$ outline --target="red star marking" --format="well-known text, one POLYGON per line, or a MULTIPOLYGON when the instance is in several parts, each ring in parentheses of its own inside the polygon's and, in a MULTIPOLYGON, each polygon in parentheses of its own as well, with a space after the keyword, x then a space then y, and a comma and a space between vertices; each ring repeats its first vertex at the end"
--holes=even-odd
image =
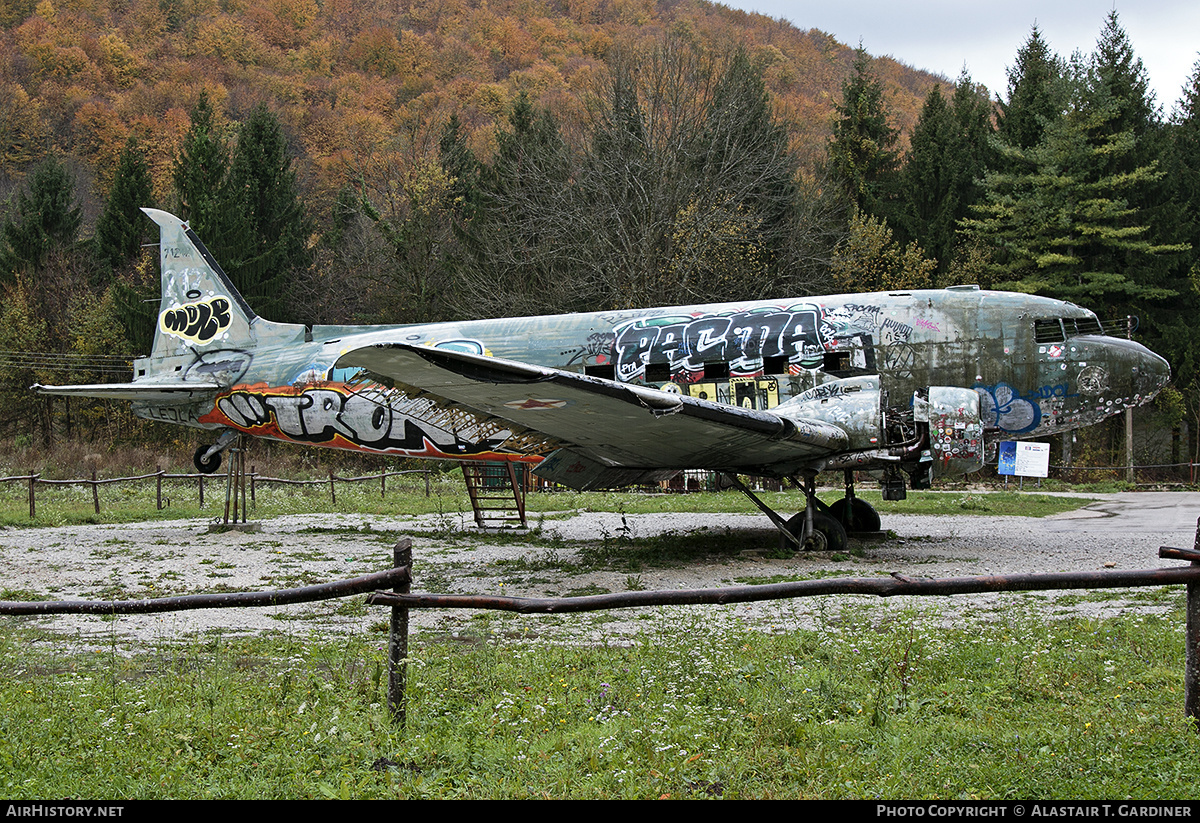
POLYGON ((531 398, 519 402, 515 401, 505 404, 511 407, 528 410, 560 407, 563 401, 559 400, 542 400, 531 398))

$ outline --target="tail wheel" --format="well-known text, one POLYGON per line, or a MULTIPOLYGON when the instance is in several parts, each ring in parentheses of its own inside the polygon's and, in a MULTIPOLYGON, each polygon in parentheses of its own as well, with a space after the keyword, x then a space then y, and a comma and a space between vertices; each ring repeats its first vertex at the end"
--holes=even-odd
POLYGON ((860 498, 843 498, 835 502, 829 507, 832 517, 844 526, 845 530, 850 533, 861 532, 875 532, 881 529, 881 520, 877 511, 868 503, 860 498))
POLYGON ((205 474, 210 474, 215 472, 221 466, 222 460, 220 452, 214 454, 206 460, 205 455, 211 447, 204 444, 198 448, 194 454, 193 461, 194 465, 199 472, 205 474))
MULTIPOLYGON (((804 546, 806 551, 828 551, 835 552, 844 551, 849 543, 846 529, 834 518, 822 511, 816 511, 813 516, 814 532, 804 546)), ((789 532, 798 537, 804 532, 805 512, 800 512, 787 521, 786 527, 789 532)), ((794 544, 781 534, 780 545, 782 550, 793 550, 794 544)))

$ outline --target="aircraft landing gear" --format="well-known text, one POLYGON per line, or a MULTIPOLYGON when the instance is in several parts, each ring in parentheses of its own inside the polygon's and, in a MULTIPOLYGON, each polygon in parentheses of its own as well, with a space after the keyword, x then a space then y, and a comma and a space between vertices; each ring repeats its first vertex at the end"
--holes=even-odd
POLYGON ((221 453, 236 441, 239 436, 238 432, 231 430, 225 430, 214 445, 201 445, 194 453, 193 464, 198 471, 203 474, 215 473, 222 463, 221 453))
POLYGON ((760 500, 754 493, 733 474, 724 474, 730 483, 755 503, 771 520, 781 534, 780 545, 781 550, 842 551, 846 548, 848 537, 846 530, 832 514, 829 508, 817 498, 815 491, 815 472, 806 478, 804 486, 807 502, 805 510, 786 520, 760 500))
MULTIPOLYGON (((803 539, 803 548, 807 551, 844 551, 848 542, 847 530, 831 515, 823 511, 813 511, 813 528, 807 539, 803 539)), ((784 527, 788 534, 780 534, 780 550, 786 550, 794 547, 792 536, 798 541, 802 538, 808 511, 803 511, 790 518, 784 527)))
POLYGON ((207 456, 212 446, 202 445, 195 451, 193 459, 193 464, 198 471, 203 474, 211 474, 216 472, 220 468, 222 461, 220 452, 215 453, 211 457, 207 456))
POLYGON ((848 469, 845 473, 845 497, 833 503, 829 508, 830 513, 849 533, 864 532, 878 532, 881 527, 881 520, 879 514, 869 503, 855 496, 853 471, 848 469))

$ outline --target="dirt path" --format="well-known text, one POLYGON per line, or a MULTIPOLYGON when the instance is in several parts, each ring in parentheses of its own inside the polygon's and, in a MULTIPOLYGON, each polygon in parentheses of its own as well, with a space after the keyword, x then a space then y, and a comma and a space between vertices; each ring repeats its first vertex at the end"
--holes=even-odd
MULTIPOLYGON (((896 538, 855 544, 845 555, 815 554, 779 559, 768 556, 777 539, 763 516, 741 515, 563 513, 546 517, 532 538, 480 535, 460 517, 381 518, 355 515, 290 516, 263 521, 261 533, 210 533, 204 521, 0 530, 0 599, 128 599, 200 592, 288 588, 378 571, 391 565, 391 546, 402 534, 414 537, 414 590, 547 596, 643 589, 695 588, 835 574, 870 576, 899 571, 920 577, 1152 567, 1177 564, 1157 559, 1159 545, 1192 546, 1200 507, 1200 493, 1137 493, 1112 495, 1084 510, 1042 519, 980 516, 888 516, 883 524, 896 538), (725 547, 725 554, 697 554, 663 564, 648 557, 650 551, 680 552, 689 541, 725 547)), ((378 631, 388 613, 354 599, 271 609, 204 610, 112 619, 83 616, 20 618, 95 644, 121 639, 166 640, 217 630, 230 634, 269 631, 292 633, 378 631)), ((525 617, 450 611, 416 612, 416 630, 468 635, 489 632, 585 641, 621 639, 635 633, 646 618, 646 610, 624 610, 580 617, 525 617)), ((705 619, 737 619, 771 631, 815 623, 844 607, 945 609, 947 615, 980 610, 1002 614, 1015 603, 1011 595, 977 595, 930 603, 928 598, 823 598, 682 611, 705 619)), ((1022 596, 1019 602, 1101 614, 1128 607, 1163 608, 1161 591, 1095 593, 1064 606, 1043 594, 1022 596)))

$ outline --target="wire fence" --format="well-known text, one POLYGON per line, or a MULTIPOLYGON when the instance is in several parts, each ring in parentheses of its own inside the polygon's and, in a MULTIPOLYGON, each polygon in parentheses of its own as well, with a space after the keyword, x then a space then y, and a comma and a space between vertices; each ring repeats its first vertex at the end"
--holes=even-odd
MULTIPOLYGON (((195 481, 199 508, 205 508, 206 488, 229 483, 226 475, 169 473, 161 470, 140 475, 100 479, 94 470, 90 478, 58 480, 42 478, 38 473, 0 477, 0 484, 26 483, 30 518, 36 518, 38 487, 90 486, 94 511, 98 516, 101 512, 100 486, 151 481, 155 482, 156 510, 163 510, 171 499, 164 496, 164 483, 195 481)), ((258 486, 262 484, 277 484, 295 486, 327 486, 333 506, 337 504, 337 483, 356 483, 379 482, 381 498, 386 496, 388 478, 406 475, 422 475, 424 479, 424 490, 426 498, 432 494, 430 477, 434 472, 426 469, 386 471, 365 476, 341 477, 330 471, 328 478, 303 480, 273 477, 259 474, 253 469, 245 475, 249 483, 251 502, 255 503, 258 486)))
MULTIPOLYGON (((30 518, 36 517, 39 489, 43 487, 90 487, 94 513, 98 515, 102 512, 100 488, 109 485, 155 482, 155 508, 160 511, 170 504, 170 497, 164 494, 164 484, 195 484, 198 506, 203 509, 215 483, 220 488, 228 482, 225 474, 173 473, 160 470, 144 474, 100 479, 94 470, 90 478, 48 479, 37 473, 0 477, 0 484, 26 484, 30 518)), ((257 489, 263 484, 272 484, 297 487, 327 487, 332 506, 337 506, 337 488, 339 484, 378 483, 381 497, 386 498, 388 479, 408 475, 422 475, 425 497, 431 496, 431 477, 439 472, 426 469, 396 470, 358 476, 341 476, 331 472, 323 479, 290 479, 259 474, 253 466, 246 474, 251 503, 255 505, 257 489)), ((644 492, 681 493, 724 491, 731 487, 721 473, 707 470, 686 470, 667 481, 637 488, 644 492)), ((1167 483, 1195 485, 1200 471, 1200 463, 1173 463, 1134 466, 1137 483, 1157 485, 1167 483)), ((1051 477, 1066 482, 1093 482, 1106 479, 1123 480, 1129 469, 1124 466, 1066 466, 1050 465, 1051 477)), ((553 492, 566 489, 533 475, 526 464, 517 464, 518 475, 526 490, 532 492, 553 492)), ((760 491, 782 491, 789 487, 786 480, 762 477, 753 478, 753 487, 760 491)))

